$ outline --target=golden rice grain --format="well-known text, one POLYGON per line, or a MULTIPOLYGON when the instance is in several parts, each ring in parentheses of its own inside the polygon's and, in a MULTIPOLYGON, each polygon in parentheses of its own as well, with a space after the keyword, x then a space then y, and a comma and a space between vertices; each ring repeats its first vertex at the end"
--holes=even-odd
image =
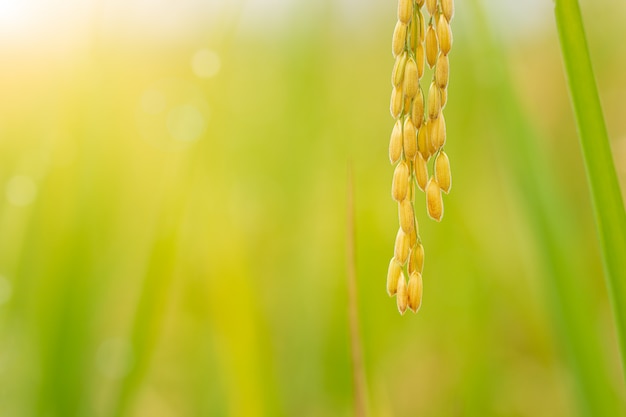
POLYGON ((441 221, 443 214, 443 203, 441 191, 439 185, 435 179, 431 178, 428 183, 426 192, 427 202, 427 210, 429 215, 432 219, 437 221, 441 221))
POLYGON ((397 301, 397 306, 400 313, 402 315, 405 313, 408 305, 408 296, 407 287, 404 275, 402 272, 397 285, 397 291, 396 295, 397 301))
POLYGON ((413 12, 413 0, 399 0, 398 5, 398 20, 403 23, 407 24, 410 22, 413 12))
POLYGON ((452 0, 441 0, 441 7, 443 14, 449 22, 451 21, 454 15, 454 1, 452 0))
POLYGON ((420 79, 423 77, 425 69, 425 56, 424 45, 423 43, 419 43, 416 50, 415 54, 418 73, 418 78, 420 79))
POLYGON ((407 290, 407 304, 409 309, 416 313, 419 309, 421 305, 422 301, 423 283, 421 274, 418 272, 413 272, 410 276, 408 285, 407 290))
POLYGON ((399 87, 403 82, 404 78, 404 74, 407 60, 408 60, 408 55, 406 51, 401 54, 402 55, 397 56, 394 65, 392 72, 392 85, 395 87, 399 87))
POLYGON ((426 34, 425 45, 425 50, 428 64, 431 68, 435 65, 438 53, 438 44, 437 35, 434 28, 432 24, 429 24, 426 34))
POLYGON ((417 93, 419 85, 418 70, 417 65, 415 60, 411 57, 407 61, 404 73, 404 86, 403 91, 406 97, 413 98, 417 93))
POLYGON ((438 87, 442 90, 446 88, 448 83, 449 77, 449 59, 447 55, 440 54, 437 60, 436 66, 435 77, 436 83, 438 87))
POLYGON ((398 87, 394 87, 392 91, 391 99, 390 104, 390 111, 393 118, 396 119, 401 115, 403 108, 404 103, 403 102, 403 96, 402 89, 398 87))
POLYGON ((390 162, 393 164, 397 163, 401 157, 402 153, 403 143, 403 129, 402 124, 399 119, 394 126, 390 139, 389 150, 389 154, 390 162))
POLYGON ((437 36, 442 54, 446 55, 450 52, 452 44, 452 34, 450 26, 448 22, 445 17, 441 15, 437 23, 437 36))
POLYGON ((446 126, 445 117, 442 112, 438 118, 438 137, 437 148, 439 149, 445 146, 446 141, 447 137, 447 130, 446 126))
POLYGON ((419 21, 417 21, 415 17, 410 21, 409 28, 410 50, 414 53, 415 53, 419 40, 419 21))
POLYGON ((431 133, 430 131, 432 149, 431 147, 431 154, 433 154, 440 149, 445 145, 446 137, 446 130, 445 119, 442 112, 436 119, 432 121, 431 126, 431 133))
POLYGON ((437 0, 426 0, 426 7, 428 11, 431 16, 434 16, 437 11, 437 0))
POLYGON ((451 174, 449 158, 445 152, 441 151, 437 156, 434 164, 435 178, 441 189, 445 194, 449 193, 451 186, 451 174))
POLYGON ((407 24, 400 21, 398 21, 395 27, 393 36, 392 41, 392 52, 394 57, 396 57, 402 53, 405 47, 406 42, 407 30, 407 24))
POLYGON ((402 265, 394 258, 392 258, 389 265, 388 269, 387 280, 387 291, 390 297, 391 296, 395 295, 397 291, 398 282, 402 273, 402 265))
POLYGON ((418 243, 414 245, 409 258, 408 269, 409 274, 416 272, 422 273, 424 264, 424 249, 422 243, 418 243))
POLYGON ((394 251, 394 256, 397 261, 402 265, 406 263, 409 255, 410 247, 409 248, 410 242, 409 234, 408 236, 401 228, 398 231, 395 242, 394 251))
POLYGON ((417 134, 416 129, 410 117, 406 117, 404 124, 403 131, 403 147, 405 156, 408 160, 412 160, 415 156, 417 152, 417 134))
POLYGON ((436 119, 441 111, 441 98, 439 89, 434 81, 432 82, 429 89, 427 106, 429 118, 432 119, 436 119))
POLYGON ((392 184, 392 196, 394 200, 399 202, 404 200, 407 196, 409 187, 409 174, 410 176, 409 168, 406 162, 403 159, 396 167, 394 171, 393 179, 392 184))
POLYGON ((430 119, 418 130, 418 150, 421 155, 425 161, 428 161, 430 154, 430 140, 429 136, 430 124, 430 119))
MULTIPOLYGON (((410 199, 406 199, 399 203, 398 204, 398 209, 399 215, 400 225, 405 234, 410 235, 414 228, 414 211, 413 206, 410 199)), ((410 245, 410 238, 409 243, 410 245)))
POLYGON ((429 156, 432 157, 436 153, 438 149, 438 145, 440 142, 439 135, 438 137, 440 131, 438 127, 439 119, 433 119, 435 120, 430 120, 428 132, 429 141, 428 139, 429 149, 429 156))
POLYGON ((416 96, 413 101, 413 105, 411 111, 411 119, 415 127, 418 129, 421 127, 424 119, 424 98, 423 93, 420 86, 418 89, 416 96))

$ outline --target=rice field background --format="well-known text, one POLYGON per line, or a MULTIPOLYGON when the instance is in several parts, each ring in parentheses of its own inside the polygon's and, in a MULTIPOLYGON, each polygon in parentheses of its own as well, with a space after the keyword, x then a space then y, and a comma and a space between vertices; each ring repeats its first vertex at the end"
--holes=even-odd
MULTIPOLYGON (((400 316, 384 285, 397 227, 397 207, 390 194, 392 171, 386 152, 393 122, 389 113, 391 58, 390 41, 396 18, 396 2, 364 1, 88 1, 0 1, 0 417, 354 416, 346 266, 348 170, 354 174, 358 309, 367 388, 368 415, 385 417, 494 416, 623 416, 626 411, 626 393, 585 172, 564 74, 551 1, 457 0, 446 122, 454 182, 441 225, 427 219, 423 194, 416 210, 426 251, 423 307, 417 315, 400 316)), ((620 183, 626 185, 626 43, 626 4, 610 0, 580 1, 620 183)))

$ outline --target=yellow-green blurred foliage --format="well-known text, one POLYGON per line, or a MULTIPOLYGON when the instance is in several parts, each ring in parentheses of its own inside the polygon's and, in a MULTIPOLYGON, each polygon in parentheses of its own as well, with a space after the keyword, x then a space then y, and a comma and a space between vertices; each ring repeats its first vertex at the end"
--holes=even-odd
MULTIPOLYGON (((395 20, 395 3, 382 1, 202 2, 35 2, 0 2, 5 24, 0 46, 0 415, 7 417, 140 416, 353 416, 346 282, 346 189, 348 164, 354 166, 359 309, 371 416, 569 416, 586 414, 574 371, 578 359, 567 352, 570 337, 586 340, 603 350, 594 363, 611 404, 623 404, 624 391, 581 157, 564 81, 550 7, 499 2, 457 1, 448 106, 448 146, 454 178, 442 224, 427 220, 423 194, 418 195, 418 216, 426 252, 424 303, 419 314, 400 317, 385 291, 385 276, 397 228, 396 207, 389 194, 392 170, 386 154, 393 121, 388 113, 391 66, 390 39, 395 20), (553 310, 563 290, 551 281, 567 283, 584 296, 576 306, 591 326, 571 329, 553 310), (563 251, 574 277, 555 276, 545 248, 563 251), (540 215, 546 206, 565 218, 550 240, 543 234, 553 226, 540 215), (538 165, 521 157, 525 143, 533 144, 538 165), (543 195, 531 178, 548 179, 553 188, 543 195)), ((626 121, 623 104, 626 86, 625 6, 615 1, 583 2, 595 67, 622 184, 626 179, 626 121)))

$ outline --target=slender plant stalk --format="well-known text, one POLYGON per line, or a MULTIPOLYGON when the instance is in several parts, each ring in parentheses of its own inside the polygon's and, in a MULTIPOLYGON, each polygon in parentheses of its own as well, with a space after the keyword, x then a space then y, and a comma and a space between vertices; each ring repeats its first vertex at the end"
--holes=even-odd
POLYGON ((611 151, 609 140, 589 54, 578 0, 555 0, 555 13, 571 100, 574 110, 590 188, 599 236, 607 285, 611 300, 617 328, 622 359, 622 369, 626 378, 626 367, 624 363, 626 356, 626 215, 611 151))
POLYGON ((590 285, 587 267, 576 257, 580 252, 580 234, 576 229, 577 222, 568 211, 569 202, 564 198, 552 174, 553 165, 541 151, 539 144, 542 140, 525 114, 514 87, 508 68, 502 65, 503 48, 497 36, 491 32, 481 0, 474 0, 469 2, 475 37, 474 55, 479 57, 480 68, 490 68, 490 84, 483 88, 495 113, 493 120, 506 135, 507 141, 494 141, 504 158, 521 197, 520 201, 532 229, 546 292, 547 300, 560 348, 572 377, 572 397, 578 405, 578 415, 587 417, 621 415, 622 403, 613 388, 601 340, 594 336, 597 331, 596 316, 588 296, 590 285))
POLYGON ((352 168, 349 166, 348 177, 347 204, 347 268, 348 302, 348 310, 350 334, 350 347, 353 373, 354 407, 354 417, 367 417, 367 396, 366 379, 363 360, 362 346, 359 325, 357 294, 356 259, 355 243, 356 239, 355 230, 354 190, 352 168))

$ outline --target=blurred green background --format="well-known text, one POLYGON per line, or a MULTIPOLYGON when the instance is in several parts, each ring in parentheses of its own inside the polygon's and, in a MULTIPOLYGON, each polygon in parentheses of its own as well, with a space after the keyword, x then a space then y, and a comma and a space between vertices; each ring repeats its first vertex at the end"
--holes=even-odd
MULTIPOLYGON (((249 416, 354 416, 346 279, 347 171, 353 166, 359 313, 370 416, 622 416, 626 399, 582 160, 567 94, 550 1, 457 0, 447 118, 453 186, 441 225, 427 219, 423 194, 418 195, 418 217, 426 252, 424 301, 420 314, 401 317, 385 291, 385 276, 397 228, 397 208, 390 195, 392 169, 386 153, 393 121, 388 113, 391 65, 390 40, 396 17, 396 2, 343 0, 83 1, 0 1, 0 415, 4 417, 249 416)), ((608 0, 586 0, 581 3, 620 180, 626 185, 626 42, 626 3, 608 0)))

